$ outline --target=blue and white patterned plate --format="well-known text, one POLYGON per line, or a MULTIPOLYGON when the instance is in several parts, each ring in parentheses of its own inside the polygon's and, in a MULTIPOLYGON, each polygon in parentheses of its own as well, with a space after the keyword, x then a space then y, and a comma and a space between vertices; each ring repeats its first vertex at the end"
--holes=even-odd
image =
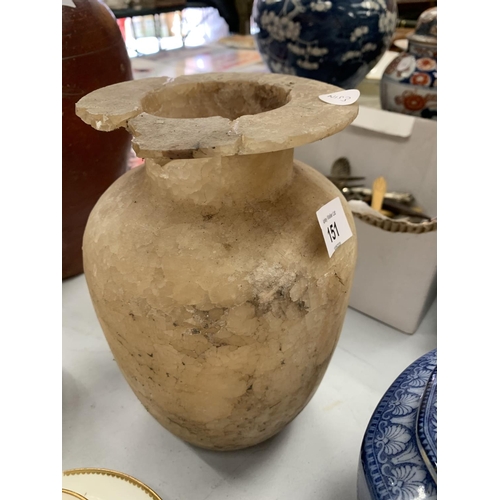
POLYGON ((358 500, 435 500, 437 496, 437 351, 433 350, 420 358, 411 365, 398 377, 385 394, 376 409, 368 425, 362 444, 358 477, 358 500))
POLYGON ((437 483, 437 366, 428 381, 419 410, 417 425, 417 439, 421 454, 433 478, 437 483))

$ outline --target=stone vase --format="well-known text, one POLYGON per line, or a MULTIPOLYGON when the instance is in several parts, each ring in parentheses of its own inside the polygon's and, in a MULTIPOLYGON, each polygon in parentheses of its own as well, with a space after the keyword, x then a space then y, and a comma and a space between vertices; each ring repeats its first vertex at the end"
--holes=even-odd
POLYGON ((230 450, 252 446, 275 435, 302 410, 314 394, 324 374, 338 340, 346 312, 357 253, 355 227, 349 207, 339 190, 315 169, 293 160, 293 148, 332 135, 347 126, 357 116, 357 105, 337 106, 324 103, 317 96, 339 89, 331 85, 298 77, 228 73, 185 76, 176 79, 154 78, 114 85, 91 93, 79 101, 76 114, 93 127, 106 132, 124 126, 132 135, 136 155, 145 158, 145 165, 127 172, 106 191, 90 214, 83 245, 85 274, 94 306, 115 359, 130 386, 147 410, 169 431, 192 444, 209 449, 230 450), (315 212, 326 203, 339 196, 353 235, 329 258, 315 212))
POLYGON ((62 279, 83 273, 82 248, 83 232, 91 210, 101 195, 126 169, 130 146, 130 137, 126 130, 118 130, 108 134, 101 134, 84 124, 75 114, 75 104, 82 97, 97 88, 132 79, 130 62, 122 36, 114 16, 108 7, 98 0, 73 0, 73 6, 62 5, 62 279))

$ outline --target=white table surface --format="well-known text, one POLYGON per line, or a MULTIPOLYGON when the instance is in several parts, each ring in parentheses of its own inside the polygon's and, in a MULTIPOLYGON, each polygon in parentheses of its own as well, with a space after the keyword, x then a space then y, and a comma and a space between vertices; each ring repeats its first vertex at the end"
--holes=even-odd
POLYGON ((417 358, 436 347, 436 302, 430 309, 416 333, 408 336, 353 310, 348 310, 341 338, 326 374, 316 394, 303 412, 276 437, 253 448, 235 452, 214 452, 198 449, 179 440, 162 427, 144 409, 124 380, 112 356, 93 310, 84 276, 63 281, 63 468, 98 467, 118 470, 136 477, 147 484, 165 500, 319 500, 326 499, 355 500, 359 449, 367 423, 380 398, 398 375, 417 358))

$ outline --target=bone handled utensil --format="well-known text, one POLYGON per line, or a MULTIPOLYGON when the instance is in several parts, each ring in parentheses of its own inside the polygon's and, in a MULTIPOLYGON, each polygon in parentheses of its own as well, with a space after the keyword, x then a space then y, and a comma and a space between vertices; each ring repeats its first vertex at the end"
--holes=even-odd
POLYGON ((424 213, 420 212, 416 209, 407 206, 407 205, 385 198, 383 202, 383 209, 390 211, 399 215, 403 215, 407 216, 414 217, 421 219, 431 220, 432 218, 428 215, 424 213))
POLYGON ((351 173, 351 169, 349 160, 344 157, 336 159, 331 168, 330 175, 333 178, 346 177, 350 177, 351 173))
POLYGON ((372 195, 371 208, 379 212, 381 211, 383 203, 387 188, 387 184, 384 177, 380 177, 375 179, 372 186, 372 195))
POLYGON ((359 176, 352 176, 350 164, 348 158, 342 157, 336 160, 331 167, 330 176, 326 177, 332 182, 340 189, 355 187, 363 187, 363 184, 352 184, 361 181, 365 179, 365 177, 359 176))
MULTIPOLYGON (((356 187, 350 186, 343 189, 344 194, 348 196, 359 196, 363 198, 367 198, 367 203, 370 203, 372 195, 372 191, 370 188, 362 187, 356 187)), ((385 200, 392 200, 399 203, 410 205, 415 201, 413 195, 409 193, 390 192, 386 192, 385 196, 385 200)))

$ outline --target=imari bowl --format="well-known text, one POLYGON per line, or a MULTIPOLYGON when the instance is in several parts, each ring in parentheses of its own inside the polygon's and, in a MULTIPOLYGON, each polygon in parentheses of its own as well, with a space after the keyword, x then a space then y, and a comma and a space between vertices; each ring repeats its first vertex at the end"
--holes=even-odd
POLYGON ((428 500, 437 499, 437 351, 433 350, 420 358, 411 365, 398 377, 385 394, 372 415, 363 439, 358 474, 358 500, 428 500))

